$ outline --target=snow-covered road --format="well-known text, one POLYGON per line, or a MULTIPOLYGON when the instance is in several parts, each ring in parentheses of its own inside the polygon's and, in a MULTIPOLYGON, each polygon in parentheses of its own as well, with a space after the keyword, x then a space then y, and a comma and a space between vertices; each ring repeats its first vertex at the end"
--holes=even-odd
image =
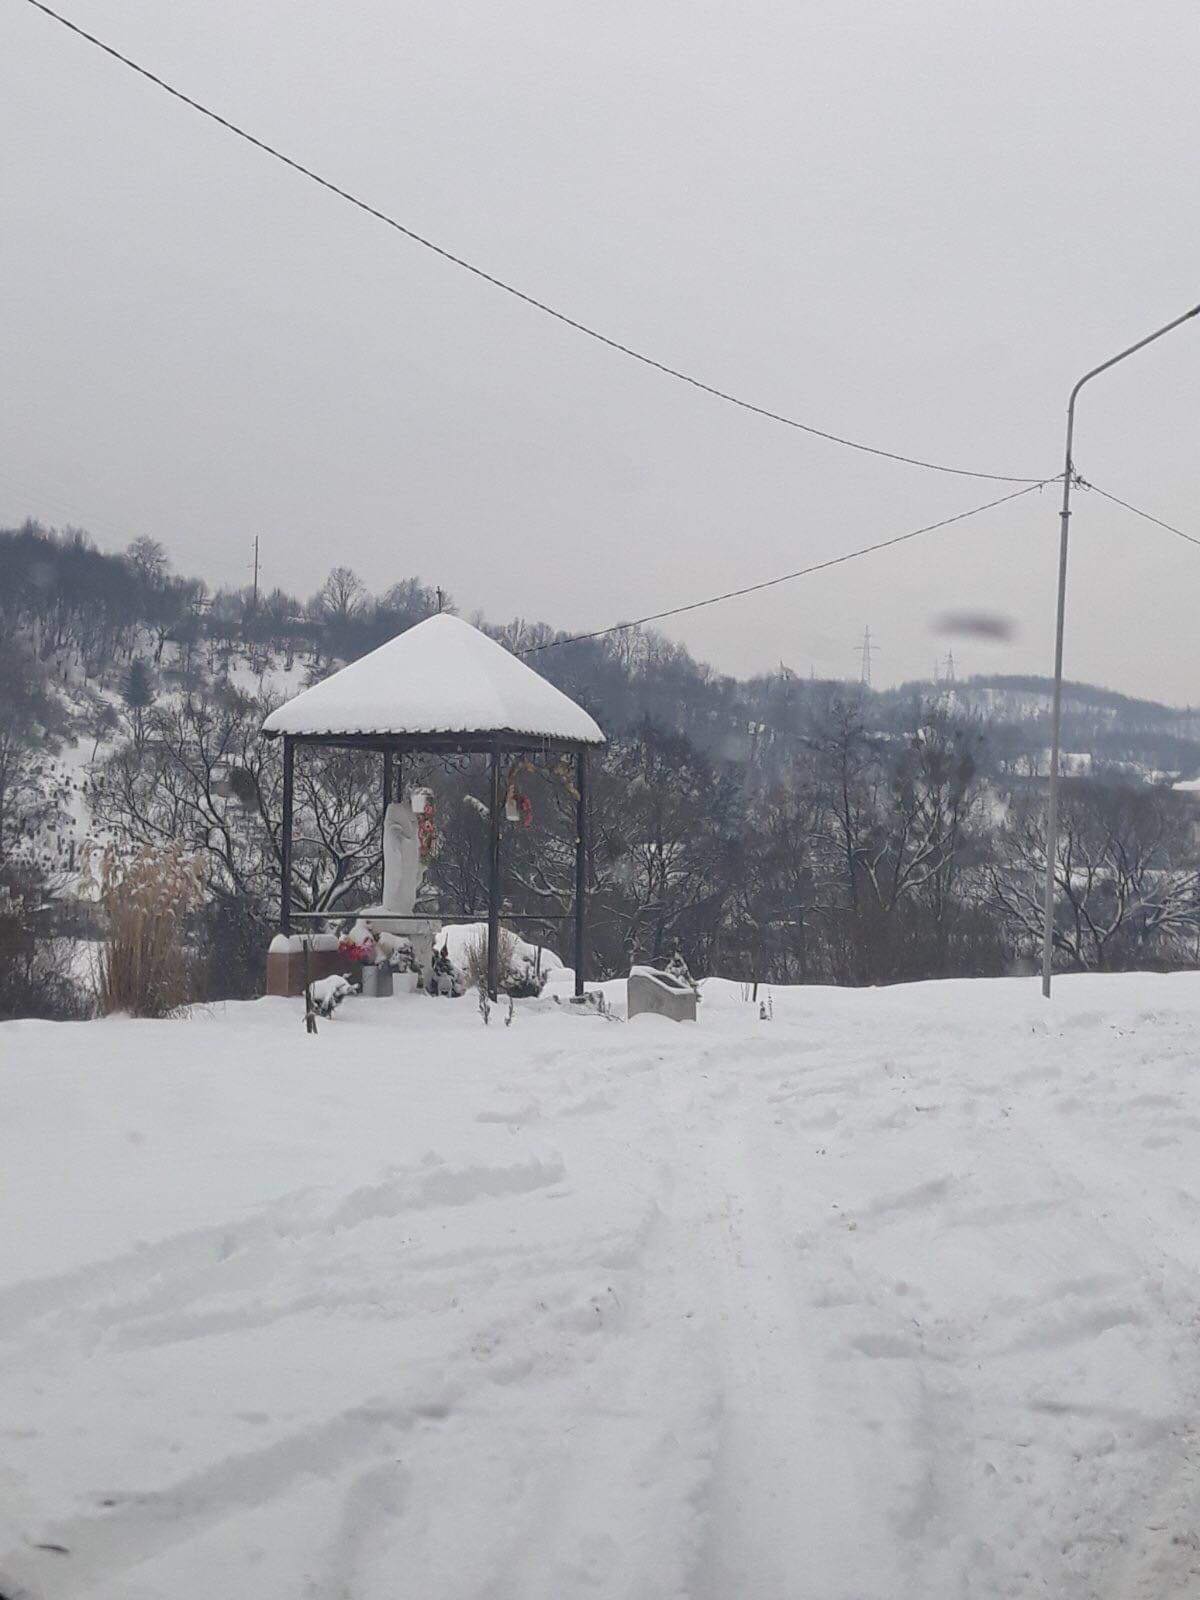
POLYGON ((769 1022, 730 985, 710 983, 697 1027, 600 1021, 527 1006, 484 1029, 473 1001, 351 1002, 310 1041, 289 1001, 227 1006, 177 1023, 7 1024, 0 1040, 0 1594, 46 1597, 415 1600, 931 1600, 1036 1595, 1161 1600, 1200 1593, 1200 976, 1064 979, 1049 1007, 1027 981, 922 985, 886 991, 777 990, 769 1022))

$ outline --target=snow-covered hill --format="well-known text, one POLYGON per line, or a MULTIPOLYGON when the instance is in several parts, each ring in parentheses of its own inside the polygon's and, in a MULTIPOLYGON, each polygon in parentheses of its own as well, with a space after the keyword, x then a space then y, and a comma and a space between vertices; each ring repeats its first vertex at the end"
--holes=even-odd
POLYGON ((311 1039, 293 1001, 234 1004, 168 1023, 8 1024, 0 1028, 0 1153, 6 1226, 0 1232, 0 1591, 9 1596, 195 1600, 212 1596, 548 1600, 685 1596, 692 1600, 915 1600, 1184 1595, 1195 1560, 1200 1240, 1195 1176, 1200 1112, 1200 976, 1061 979, 1049 1006, 1029 981, 967 982, 876 991, 776 990, 769 1019, 732 984, 707 983, 698 1025, 579 1017, 543 999, 483 1027, 474 1000, 351 1001, 311 1039))
MULTIPOLYGON (((86 887, 80 875, 93 848, 109 843, 109 833, 93 814, 88 800, 95 776, 108 756, 130 735, 130 718, 122 697, 123 672, 115 665, 99 676, 86 673, 76 651, 65 650, 52 660, 52 688, 61 706, 68 729, 38 755, 34 776, 42 800, 30 809, 21 850, 43 865, 59 890, 75 894, 86 887)), ((304 663, 267 652, 228 651, 192 690, 206 696, 232 688, 251 696, 267 695, 277 703, 298 692, 307 681, 304 663)), ((166 709, 186 692, 180 683, 179 651, 168 641, 151 673, 154 708, 166 709)))

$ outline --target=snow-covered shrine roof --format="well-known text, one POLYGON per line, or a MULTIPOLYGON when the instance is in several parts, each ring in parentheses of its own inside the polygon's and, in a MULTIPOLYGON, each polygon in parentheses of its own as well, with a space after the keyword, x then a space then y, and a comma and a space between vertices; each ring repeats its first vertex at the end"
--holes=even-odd
POLYGON ((581 745, 602 745, 606 740, 597 722, 577 704, 490 637, 457 617, 442 613, 420 623, 291 699, 266 717, 262 731, 269 736, 286 735, 304 738, 453 738, 487 741, 504 734, 581 745))

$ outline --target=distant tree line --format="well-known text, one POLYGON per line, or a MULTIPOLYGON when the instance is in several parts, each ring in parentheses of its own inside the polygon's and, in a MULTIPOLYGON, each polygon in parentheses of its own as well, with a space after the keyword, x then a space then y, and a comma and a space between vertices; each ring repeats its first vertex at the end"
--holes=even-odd
MULTIPOLYGON (((760 983, 868 984, 1028 970, 1036 959, 1044 862, 1044 726, 1039 715, 1007 720, 980 715, 969 696, 921 687, 881 694, 781 671, 743 682, 714 672, 659 635, 635 628, 572 644, 546 625, 517 622, 490 632, 514 651, 544 645, 531 662, 596 715, 611 737, 592 782, 589 873, 593 975, 619 975, 635 960, 664 961, 679 948, 693 969, 760 983)), ((451 597, 410 577, 372 596, 350 568, 339 565, 310 598, 208 588, 172 573, 160 545, 142 538, 120 555, 103 554, 78 532, 56 536, 32 525, 0 533, 0 621, 0 1014, 72 1008, 62 952, 70 926, 78 815, 127 848, 181 843, 203 863, 205 902, 189 931, 211 996, 256 993, 279 910, 281 749, 258 735, 282 671, 299 687, 453 603, 451 597), (89 755, 74 791, 54 757, 69 742, 89 755)), ((1123 766, 1131 743, 1200 769, 1186 716, 1078 688, 1075 733, 1097 753, 1093 775, 1066 783, 1057 862, 1056 962, 1066 970, 1194 964, 1200 942, 1200 856, 1192 796, 1130 779, 1123 766)), ((305 749, 297 761, 296 907, 343 919, 379 895, 383 790, 377 756, 305 749)), ((528 935, 564 949, 573 885, 574 796, 569 773, 545 762, 513 774, 532 802, 532 824, 504 830, 506 901, 528 935)), ((412 763, 405 776, 434 788, 440 832, 431 885, 445 913, 475 912, 486 902, 486 775, 478 762, 412 763)), ((993 680, 1003 695, 1036 694, 1041 680, 993 680)))

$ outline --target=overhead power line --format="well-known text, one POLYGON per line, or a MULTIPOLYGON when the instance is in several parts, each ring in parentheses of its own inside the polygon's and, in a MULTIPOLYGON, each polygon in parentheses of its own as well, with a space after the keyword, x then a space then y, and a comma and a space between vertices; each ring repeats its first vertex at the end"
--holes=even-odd
POLYGON ((1188 533, 1112 494, 1077 474, 1075 480, 1080 487, 1098 494, 1115 504, 1130 512, 1194 545, 1200 545, 1200 537, 1188 533))
POLYGON ((778 586, 896 546, 978 515, 1040 489, 1057 478, 1038 481, 984 504, 929 524, 791 572, 699 600, 591 631, 548 641, 515 652, 523 657, 570 644, 592 640, 684 614, 778 586))
POLYGON ((561 323, 623 355, 721 401, 796 430, 862 453, 933 471, 970 478, 1034 485, 1040 481, 1031 477, 963 469, 877 447, 830 432, 737 396, 657 359, 581 321, 437 243, 216 112, 40 0, 26 0, 31 6, 184 104, 307 179, 383 223, 439 257, 561 323))

